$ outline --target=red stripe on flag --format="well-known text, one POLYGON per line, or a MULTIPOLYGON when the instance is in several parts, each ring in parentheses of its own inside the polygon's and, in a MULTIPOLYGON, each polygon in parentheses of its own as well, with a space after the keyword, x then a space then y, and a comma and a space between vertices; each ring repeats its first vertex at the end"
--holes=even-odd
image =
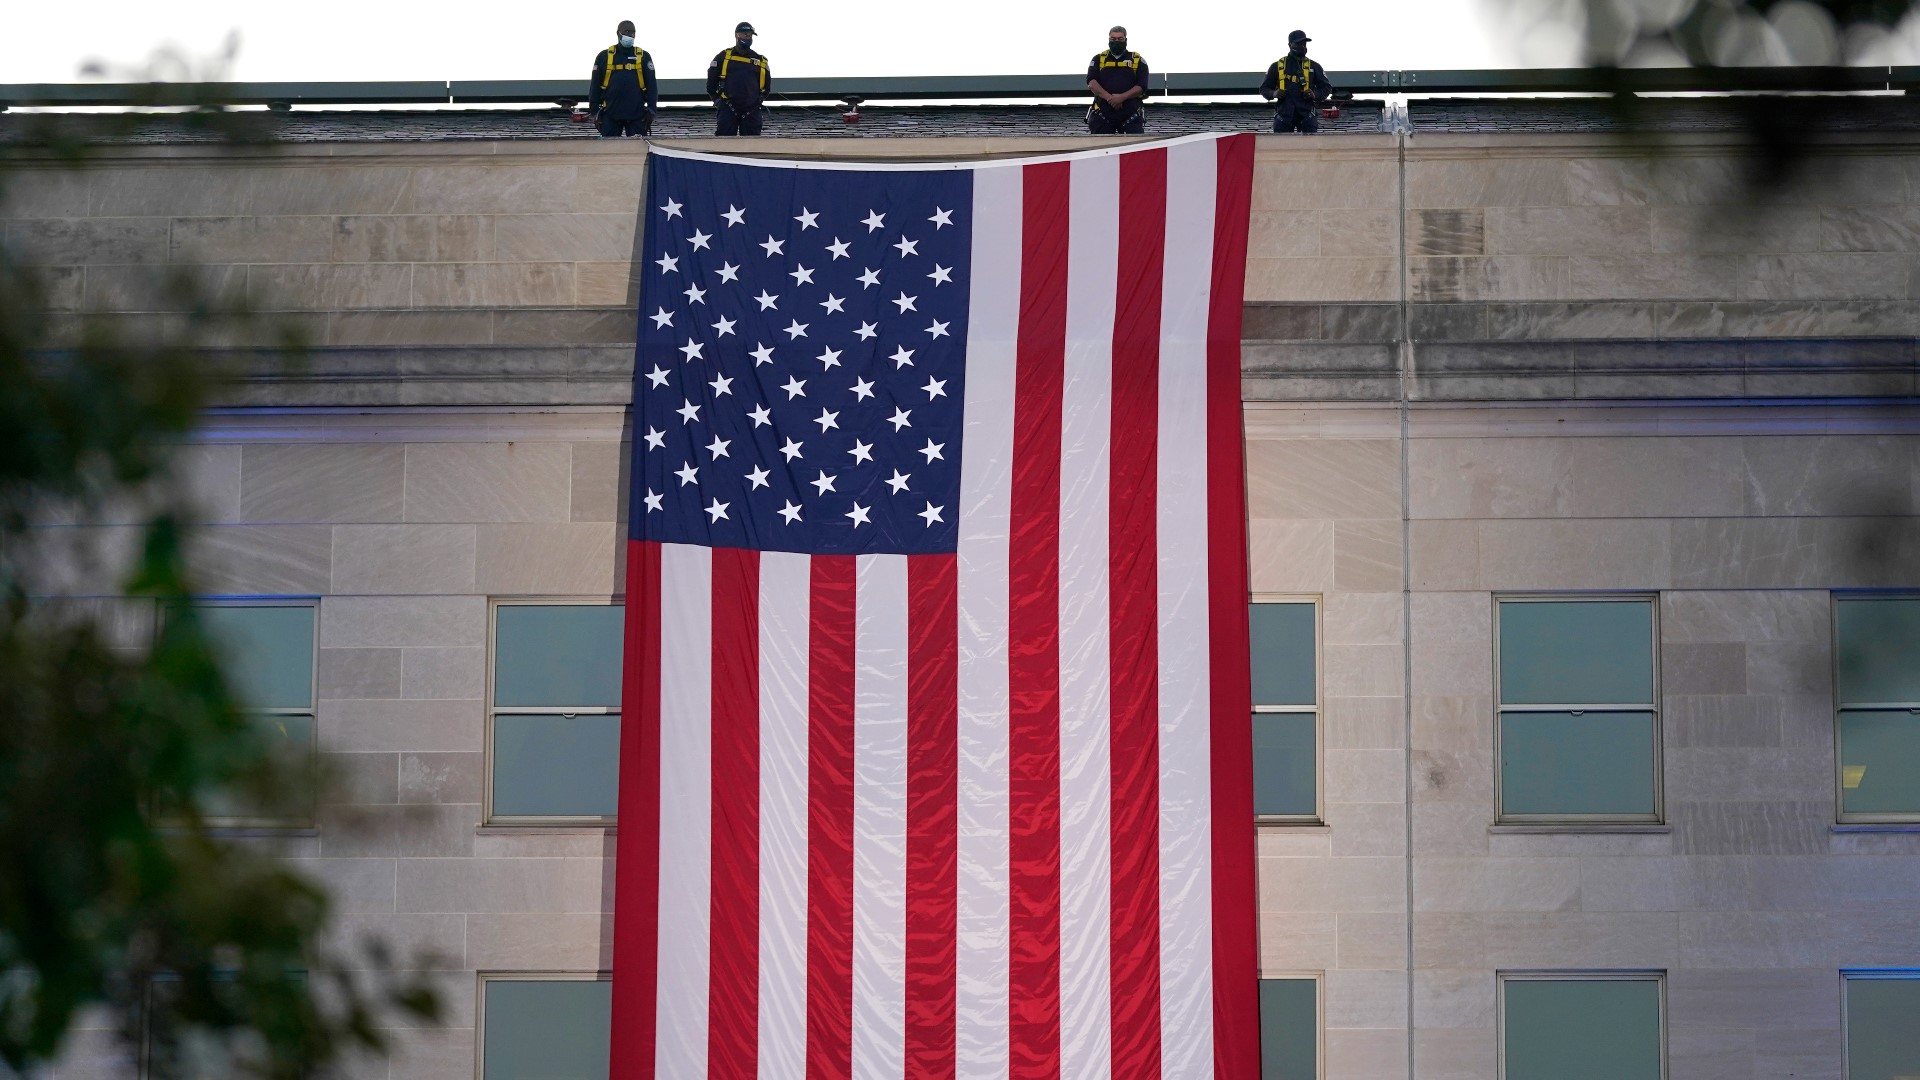
POLYGON ((809 670, 807 1076, 811 1080, 843 1080, 851 1073, 854 796, 854 685, 856 614, 856 560, 854 556, 814 556, 811 561, 809 670))
POLYGON ((1167 184, 1167 151, 1155 150, 1121 156, 1117 294, 1113 349, 1111 465, 1109 507, 1111 726, 1112 914, 1112 1035, 1114 1075, 1148 1080, 1161 1074, 1159 867, 1157 521, 1157 417, 1167 184))
POLYGON ((909 630, 907 862, 906 866, 905 1047, 906 1074, 919 1080, 951 1080, 956 1071, 956 970, 958 745, 957 740, 957 558, 952 555, 908 556, 909 630))
POLYGON ((709 1080, 757 1080, 757 1040, 741 1036, 758 1030, 759 870, 759 551, 719 548, 712 552, 711 768, 712 779, 708 1073, 709 1080))
POLYGON ((619 820, 625 824, 616 839, 616 919, 613 963, 612 1014, 620 1020, 613 1025, 610 1052, 610 1075, 616 1080, 652 1080, 655 1074, 655 1042, 658 966, 660 707, 660 544, 636 540, 628 542, 619 780, 619 820))
POLYGON ((1060 162, 1024 167, 1021 296, 1016 352, 1009 556, 1010 1014, 1010 1074, 1013 1080, 1051 1080, 1060 1074, 1060 860, 1059 537, 1060 464, 1068 258, 1070 163, 1060 162))
POLYGON ((1241 354, 1242 312, 1253 166, 1254 136, 1236 135, 1218 140, 1211 304, 1208 325, 1207 419, 1209 588, 1212 681, 1211 686, 1212 894, 1215 1076, 1252 1078, 1260 1069, 1257 950, 1256 839, 1253 825, 1250 675, 1241 354))

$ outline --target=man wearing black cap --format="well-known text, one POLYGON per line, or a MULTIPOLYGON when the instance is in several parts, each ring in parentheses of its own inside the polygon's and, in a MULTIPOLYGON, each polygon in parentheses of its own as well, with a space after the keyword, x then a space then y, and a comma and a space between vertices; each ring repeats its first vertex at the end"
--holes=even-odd
POLYGON ((1278 101, 1273 130, 1277 133, 1288 132, 1317 133, 1319 128, 1319 103, 1330 98, 1333 88, 1323 68, 1308 60, 1306 45, 1311 40, 1302 30, 1293 30, 1288 37, 1290 49, 1288 55, 1272 64, 1260 88, 1262 97, 1278 101))
POLYGON ((621 21, 617 28, 618 41, 596 57, 591 77, 588 110, 603 137, 616 137, 648 134, 657 105, 657 84, 650 56, 635 44, 635 25, 630 21, 621 21))
POLYGON ((1109 29, 1107 50, 1094 55, 1087 70, 1088 86, 1096 99, 1086 115, 1091 134, 1141 134, 1144 130, 1143 106, 1148 84, 1148 67, 1139 54, 1127 50, 1127 30, 1122 26, 1114 26, 1109 29))
POLYGON ((734 45, 715 56, 707 73, 706 91, 717 107, 716 136, 760 135, 762 126, 762 106, 770 88, 770 77, 767 59, 751 47, 756 32, 749 22, 742 21, 736 27, 734 45))

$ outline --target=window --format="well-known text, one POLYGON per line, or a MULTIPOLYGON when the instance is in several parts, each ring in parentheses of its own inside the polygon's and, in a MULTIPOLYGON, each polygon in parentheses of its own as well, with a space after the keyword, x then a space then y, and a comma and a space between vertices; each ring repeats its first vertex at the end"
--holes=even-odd
POLYGON ((1920 1013, 1920 972, 1897 973, 1851 973, 1845 976, 1845 1044, 1847 1080, 1903 1080, 1920 1074, 1920 1029, 1913 1021, 1920 1013))
POLYGON ((1261 1048, 1261 1080, 1318 1080, 1319 1043, 1321 1027, 1319 1008, 1319 979, 1311 976, 1261 978, 1259 985, 1261 1048))
POLYGON ((1920 819, 1920 596, 1847 596, 1834 599, 1836 717, 1839 809, 1841 821, 1891 821, 1920 819))
MULTIPOLYGON (((287 755, 288 760, 310 769, 316 758, 315 725, 316 601, 278 598, 269 600, 197 602, 193 610, 224 658, 224 671, 243 706, 276 752, 287 755)), ((294 816, 273 816, 245 806, 233 795, 216 793, 203 800, 210 822, 228 826, 298 827, 313 824, 314 807, 304 807, 294 816)))
POLYGON ((602 601, 500 602, 493 606, 489 686, 488 822, 518 823, 567 822, 611 822, 617 809, 623 606, 602 601))
POLYGON ((1497 641, 1495 659, 1498 707, 1496 783, 1499 819, 1504 822, 1658 822, 1661 818, 1656 611, 1653 597, 1608 596, 1583 598, 1503 597, 1496 600, 1497 641))
POLYGON ((1310 600, 1257 600, 1250 605, 1254 795, 1255 814, 1266 820, 1319 821, 1319 723, 1318 604, 1310 600))
MULTIPOLYGON (((231 1077, 268 1075, 273 1065, 255 1032, 221 1032, 202 1025, 180 1023, 185 1003, 180 999, 188 990, 184 980, 167 972, 150 978, 140 1014, 138 1076, 151 1077, 162 1074, 182 1080, 224 1080, 231 1077)), ((279 981, 255 972, 219 969, 212 972, 203 990, 225 1008, 237 1008, 244 997, 257 1006, 262 996, 273 996, 277 1006, 290 1009, 306 1004, 308 976, 304 969, 287 969, 279 981)))
POLYGON ((1543 974, 1510 974, 1498 976, 1501 1080, 1661 1080, 1665 1075, 1663 976, 1657 973, 1543 974))
POLYGON ((481 975, 479 1033, 480 1080, 604 1080, 608 1076, 611 1017, 611 982, 597 975, 579 974, 481 975))

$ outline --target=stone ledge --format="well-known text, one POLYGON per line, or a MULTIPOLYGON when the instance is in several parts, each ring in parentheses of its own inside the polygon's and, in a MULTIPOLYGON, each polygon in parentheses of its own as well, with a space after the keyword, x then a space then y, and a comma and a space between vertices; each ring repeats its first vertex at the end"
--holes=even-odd
MULTIPOLYGON (((1415 344, 1407 396, 1420 401, 1697 400, 1788 398, 1908 398, 1920 393, 1920 338, 1887 338, 1475 341, 1415 344)), ((262 349, 229 351, 245 373, 215 404, 229 407, 522 406, 620 406, 630 402, 633 359, 631 344, 315 347, 297 364, 283 364, 262 349)), ((1403 393, 1397 346, 1391 343, 1321 343, 1254 341, 1244 343, 1242 396, 1251 401, 1391 402, 1403 393)))

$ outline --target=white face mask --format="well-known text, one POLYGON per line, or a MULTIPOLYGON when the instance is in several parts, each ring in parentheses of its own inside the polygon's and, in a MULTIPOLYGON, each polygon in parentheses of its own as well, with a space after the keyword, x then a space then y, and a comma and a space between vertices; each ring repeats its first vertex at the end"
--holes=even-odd
POLYGON ((632 47, 635 42, 635 37, 627 35, 621 35, 618 42, 623 46, 632 47))

